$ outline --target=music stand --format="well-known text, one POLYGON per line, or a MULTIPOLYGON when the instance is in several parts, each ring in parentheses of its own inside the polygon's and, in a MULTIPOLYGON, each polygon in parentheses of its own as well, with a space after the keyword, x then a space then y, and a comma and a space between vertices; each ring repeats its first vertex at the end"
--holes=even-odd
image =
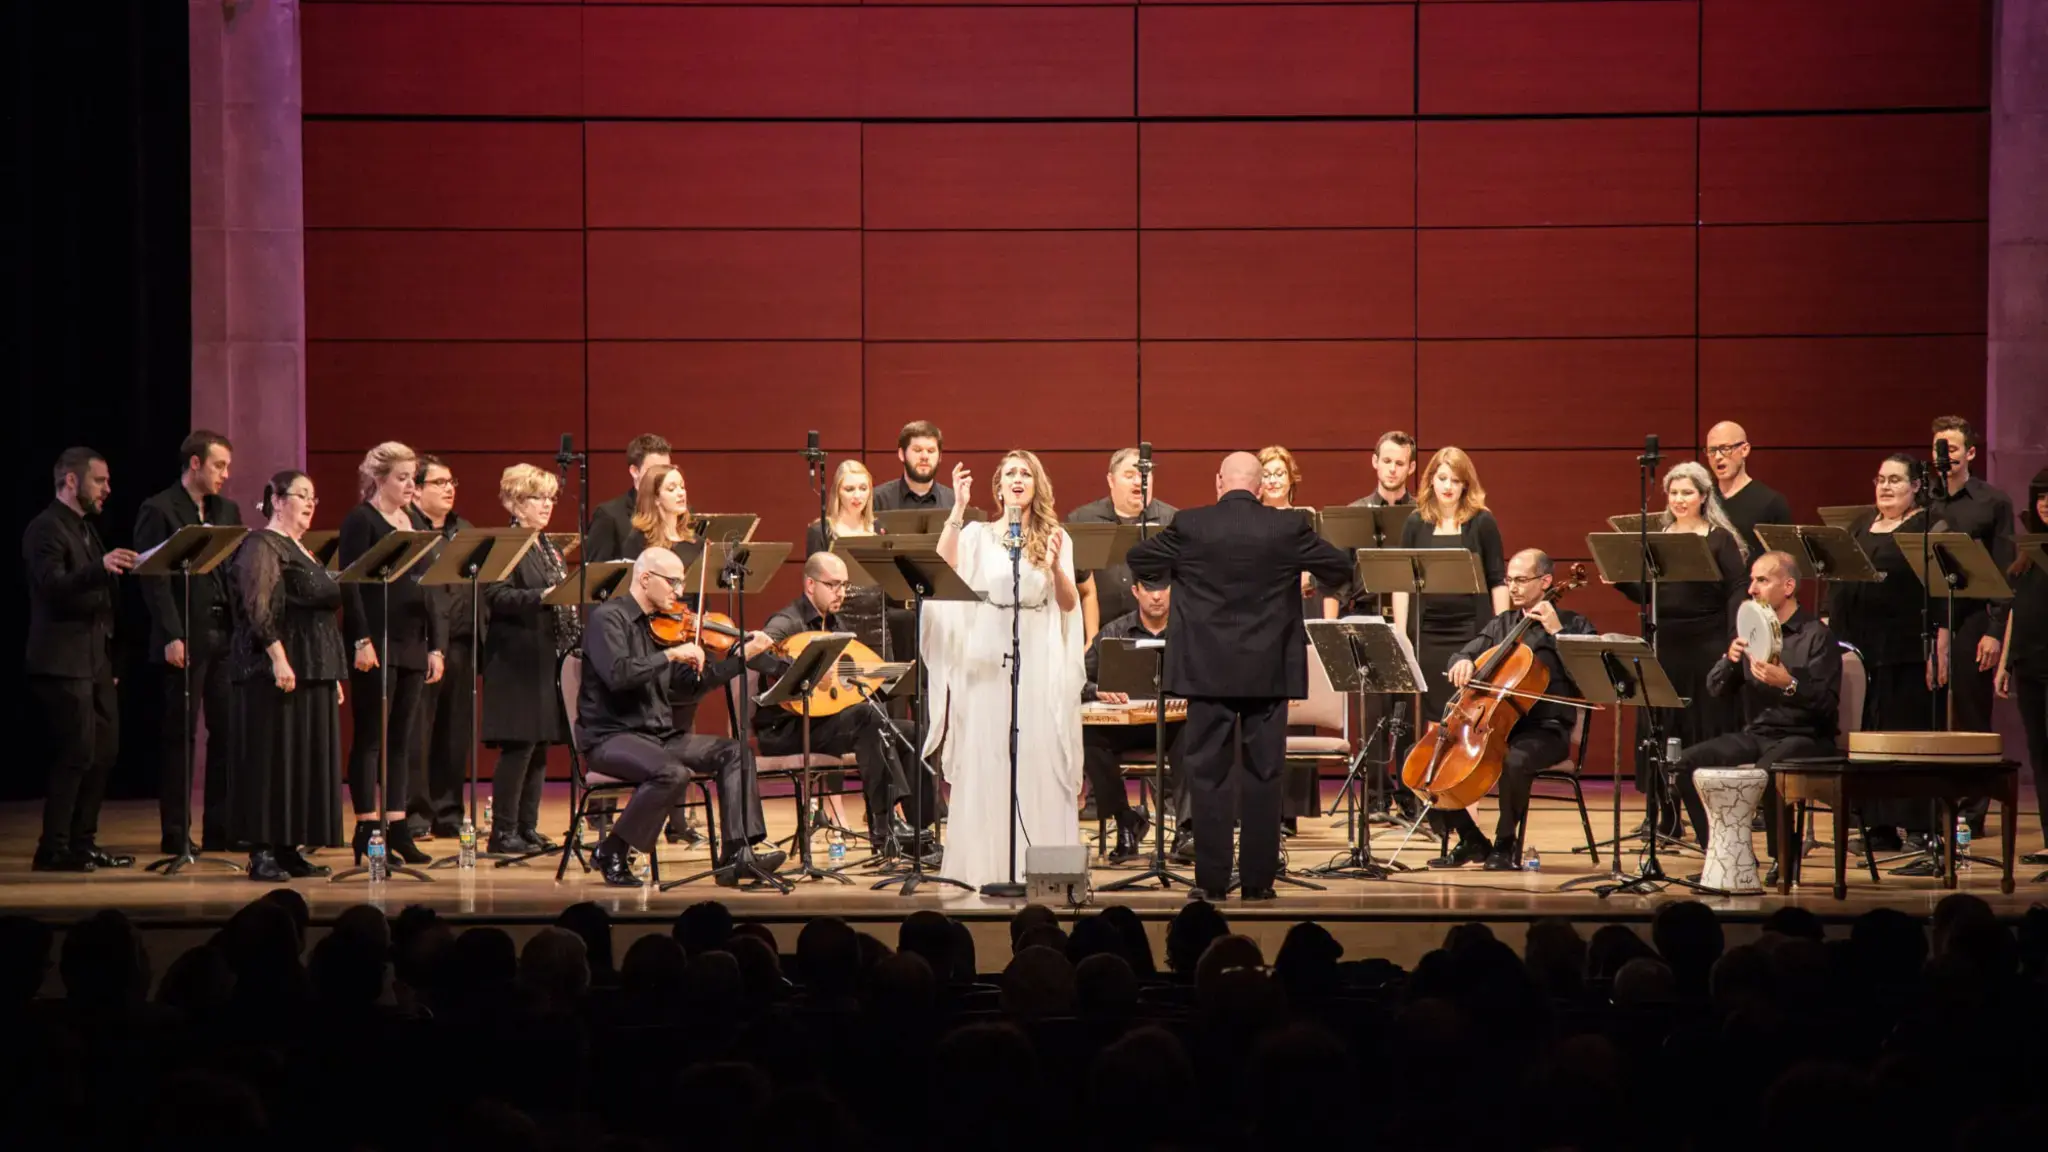
MULTIPOLYGON (((145 870, 171 876, 203 858, 193 853, 190 833, 194 735, 191 708, 191 665, 193 661, 190 582, 193 576, 209 575, 234 551, 249 530, 242 526, 214 526, 201 524, 184 527, 139 558, 129 575, 180 579, 181 615, 186 635, 186 658, 180 669, 183 740, 183 764, 180 801, 185 835, 175 854, 149 864, 145 870)), ((204 858, 239 872, 242 866, 221 857, 204 858)), ((209 740, 227 740, 228 734, 209 731, 209 740)))
MULTIPOLYGON (((1317 532, 1323 539, 1349 554, 1365 548, 1379 549, 1398 545, 1407 519, 1414 514, 1416 505, 1411 504, 1356 504, 1323 508, 1316 516, 1317 532)), ((1363 787, 1340 792, 1339 800, 1346 805, 1347 814, 1362 801, 1368 808, 1368 819, 1385 822, 1392 817, 1385 815, 1392 803, 1390 777, 1361 776, 1363 787)), ((1385 712, 1375 729, 1384 728, 1398 741, 1398 732, 1406 726, 1399 699, 1384 700, 1385 712)), ((1376 595, 1370 615, 1385 616, 1385 603, 1376 595)), ((1351 585, 1354 603, 1364 598, 1356 574, 1351 585)), ((1363 726, 1365 701, 1361 700, 1361 730, 1363 726)))
MULTIPOLYGON (((1364 549, 1356 552, 1356 568, 1361 588, 1369 594, 1410 596, 1413 609, 1408 614, 1410 648, 1419 653, 1421 624, 1429 595, 1479 595, 1488 593, 1479 556, 1463 548, 1409 548, 1364 549)), ((1411 706, 1417 734, 1424 730, 1422 709, 1427 680, 1418 682, 1411 706)), ((1415 822, 1408 825, 1404 842, 1422 822, 1420 813, 1415 822)), ((1400 725, 1398 720, 1390 737, 1397 735, 1400 725)))
POLYGON ((1081 522, 1062 525, 1072 539, 1073 563, 1076 572, 1099 571, 1124 562, 1128 554, 1142 539, 1139 525, 1081 522))
MULTIPOLYGON (((1896 532, 1893 537, 1907 566, 1932 594, 1941 598, 1945 607, 1944 620, 1954 621, 1956 599, 2000 600, 2012 597, 2011 587, 1983 544, 1963 532, 1912 533, 1896 532)), ((1954 719, 1954 694, 1951 688, 1947 693, 1950 727, 1954 719)), ((1954 636, 1951 630, 1950 644, 1953 649, 1954 636)), ((1974 659, 1974 653, 1964 658, 1974 659)))
MULTIPOLYGON (((1155 754, 1153 766, 1153 789, 1158 809, 1153 829, 1153 843, 1148 864, 1138 872, 1100 886, 1099 892, 1127 891, 1157 880, 1160 889, 1167 890, 1176 882, 1192 890, 1196 886, 1190 877, 1170 870, 1165 837, 1166 796, 1167 702, 1162 686, 1165 639, 1147 637, 1099 639, 1097 683, 1100 691, 1124 694, 1133 701, 1148 699, 1153 701, 1155 754)), ((1181 788, 1190 787, 1189 781, 1182 780, 1181 788)))
MULTIPOLYGON (((486 831, 478 826, 477 794, 480 790, 480 676, 475 674, 479 668, 482 610, 481 585, 505 582, 540 534, 527 528, 463 529, 443 544, 438 555, 419 582, 425 586, 467 585, 471 595, 471 681, 467 688, 471 696, 471 730, 466 741, 468 817, 474 836, 485 837, 486 831)), ((429 869, 460 866, 460 854, 435 861, 429 869)), ((477 853, 477 858, 504 861, 514 857, 486 852, 477 853)))
MULTIPOLYGON (((1379 617, 1354 617, 1336 621, 1309 621, 1304 623, 1311 643, 1335 690, 1357 697, 1362 728, 1366 695, 1418 694, 1422 689, 1424 674, 1405 636, 1379 617)), ((1350 810, 1349 852, 1322 867, 1309 870, 1310 876, 1381 880, 1390 878, 1390 869, 1408 870, 1397 862, 1383 865, 1372 860, 1369 821, 1362 818, 1356 805, 1350 810)), ((1368 763, 1372 737, 1366 735, 1351 760, 1343 788, 1349 789, 1368 763)))
MULTIPOLYGON (((1639 537, 1644 529, 1646 518, 1643 513, 1632 513, 1606 517, 1611 529, 1615 532, 1639 537)), ((1657 531, 1663 531, 1660 523, 1657 531)))
POLYGON ((752 513, 693 513, 688 518, 691 534, 697 541, 746 543, 751 540, 760 523, 760 516, 752 513))
POLYGON ((1555 640, 1561 662, 1579 690, 1580 697, 1593 704, 1614 707, 1612 790, 1614 840, 1608 876, 1579 876, 1560 885, 1559 891, 1569 891, 1581 885, 1592 885, 1602 899, 1617 892, 1636 894, 1655 891, 1658 884, 1676 883, 1702 894, 1724 894, 1693 882, 1665 875, 1657 859, 1658 836, 1649 837, 1638 875, 1631 878, 1623 873, 1620 862, 1621 824, 1621 714, 1624 708, 1681 708, 1690 702, 1679 695, 1648 641, 1638 637, 1611 634, 1600 636, 1559 635, 1555 640))
POLYGON ((340 567, 338 560, 339 534, 337 530, 320 530, 303 532, 299 542, 302 548, 319 564, 331 571, 339 572, 340 567))
MULTIPOLYGON (((380 636, 377 649, 380 707, 376 815, 376 833, 388 843, 387 795, 390 713, 390 586, 412 569, 444 539, 435 531, 392 531, 374 543, 336 578, 338 583, 377 586, 382 606, 380 636)), ((387 858, 387 875, 404 876, 422 881, 432 881, 426 873, 402 863, 390 863, 387 858)), ((371 874, 371 865, 363 863, 333 874, 332 883, 371 874)))
POLYGON ((1821 506, 1816 509, 1816 514, 1823 524, 1833 527, 1847 529, 1862 515, 1873 510, 1874 504, 1866 504, 1842 506, 1821 506))
MULTIPOLYGON (((906 508, 878 511, 875 515, 875 531, 884 536, 907 536, 926 535, 935 537, 942 533, 946 521, 951 514, 951 509, 935 508, 906 508)), ((986 522, 987 512, 977 507, 968 507, 961 518, 969 522, 986 522)))
MULTIPOLYGON (((925 601, 974 602, 985 598, 965 583, 937 551, 935 538, 920 536, 859 538, 839 542, 869 583, 880 587, 888 600, 912 605, 914 635, 922 636, 922 614, 925 601)), ((884 878, 871 886, 876 891, 901 883, 903 896, 912 896, 924 882, 954 886, 970 892, 973 887, 957 879, 924 872, 924 853, 918 842, 924 835, 926 780, 921 778, 912 792, 912 842, 908 847, 912 865, 908 872, 884 878)), ((936 785, 936 775, 922 753, 927 734, 926 675, 923 661, 916 661, 912 671, 917 702, 913 712, 913 740, 909 752, 912 763, 936 785)), ((900 737, 893 723, 884 723, 883 733, 900 737)))
POLYGON ((579 607, 586 604, 594 605, 607 600, 630 575, 634 561, 606 561, 584 565, 566 574, 562 580, 543 595, 542 603, 552 607, 579 607))
POLYGON ((1867 583, 1880 581, 1884 578, 1847 528, 1825 525, 1760 525, 1755 526, 1756 537, 1766 550, 1783 552, 1794 557, 1799 579, 1816 581, 1816 614, 1826 611, 1829 582, 1867 583))
POLYGON ((579 563, 581 562, 580 551, 583 538, 581 534, 576 532, 549 532, 544 535, 565 560, 572 553, 577 553, 579 563))
POLYGON ((801 721, 801 762, 796 833, 798 864, 776 875, 780 877, 792 876, 798 880, 829 878, 850 886, 853 882, 838 870, 819 869, 813 864, 806 808, 809 800, 812 770, 810 694, 817 685, 832 674, 838 659, 848 645, 856 639, 852 633, 832 633, 814 639, 800 651, 776 683, 752 701, 758 707, 773 707, 792 701, 798 702, 801 721))

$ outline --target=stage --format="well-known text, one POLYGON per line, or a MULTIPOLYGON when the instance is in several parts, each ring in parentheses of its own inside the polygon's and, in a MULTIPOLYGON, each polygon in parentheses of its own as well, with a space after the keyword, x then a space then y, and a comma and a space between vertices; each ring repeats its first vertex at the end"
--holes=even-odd
MULTIPOLYGON (((1344 822, 1336 817, 1305 818, 1286 848, 1291 873, 1327 886, 1318 892, 1281 884, 1277 901, 1247 906, 1233 897, 1222 905, 1235 926, 1273 950, 1292 924, 1311 919, 1329 926, 1352 956, 1383 956, 1407 965, 1440 941, 1447 924, 1481 920, 1518 946, 1527 923, 1546 917, 1646 925, 1659 902, 1688 895, 1675 886, 1659 894, 1598 896, 1587 888, 1559 892, 1566 880, 1608 872, 1605 852, 1597 869, 1571 847, 1584 844, 1576 813, 1560 803, 1539 801, 1532 815, 1532 836, 1544 865, 1539 873, 1486 873, 1473 866, 1447 871, 1422 868, 1430 849, 1419 834, 1399 858, 1415 868, 1384 881, 1323 880, 1303 874, 1344 851, 1344 822)), ((973 924, 984 967, 999 967, 1009 954, 1005 922, 1017 904, 929 884, 908 899, 893 889, 878 892, 850 847, 852 885, 812 879, 788 895, 717 887, 710 879, 671 890, 609 888, 573 863, 559 885, 552 856, 523 866, 433 869, 431 883, 398 878, 379 885, 308 878, 289 884, 307 899, 316 925, 356 903, 373 902, 394 913, 408 904, 426 905, 459 922, 496 924, 518 932, 547 923, 565 906, 588 899, 608 908, 621 926, 621 937, 665 928, 679 910, 700 900, 723 900, 739 917, 769 924, 787 949, 805 920, 822 914, 844 918, 893 943, 897 924, 911 911, 932 907, 973 924)), ((196 942, 268 886, 204 862, 169 879, 143 871, 158 844, 154 802, 109 803, 103 822, 102 844, 138 856, 136 868, 85 875, 34 873, 28 867, 40 816, 37 804, 0 805, 0 908, 66 923, 103 908, 118 908, 144 923, 153 938, 196 942)), ((1752 933, 1765 915, 1788 902, 1808 909, 1835 925, 1882 905, 1925 916, 1946 893, 1937 880, 1882 875, 1875 886, 1853 857, 1846 901, 1833 900, 1831 853, 1817 848, 1806 857, 1806 880, 1790 895, 1708 898, 1736 938, 1752 933)), ((2016 864, 2016 892, 2000 895, 1997 869, 1979 863, 1961 874, 1961 890, 1981 896, 2007 917, 2048 896, 2048 884, 2029 883, 2039 869, 2016 864)), ((1167 919, 1187 900, 1185 887, 1096 894, 1091 907, 1124 904, 1139 912, 1161 941, 1167 919)), ((708 867, 708 850, 664 844, 660 851, 663 878, 679 879, 708 867)), ((1587 797, 1596 837, 1605 839, 1612 826, 1610 786, 1590 785, 1587 797)), ((542 824, 556 836, 566 823, 566 787, 550 787, 542 824)), ((2018 854, 2039 848, 2036 805, 2024 796, 2018 854)), ((767 803, 771 835, 789 836, 795 809, 786 798, 767 803)), ((1697 852, 1663 857, 1667 873, 1682 876, 1699 870, 1697 852)), ((1376 857, 1385 861, 1397 840, 1382 824, 1374 827, 1376 857)), ((1640 821, 1637 794, 1624 789, 1624 830, 1640 821)), ((312 858, 337 869, 349 863, 346 849, 328 849, 312 858)), ((1980 853, 1993 856, 1999 832, 1995 808, 1980 853)), ((1098 887, 1130 872, 1099 867, 1092 877, 1098 887)), ((437 857, 454 852, 453 841, 426 841, 423 846, 437 857)), ((1633 872, 1638 859, 1632 843, 1623 870, 1633 872)), ((1819 835, 1834 835, 1823 816, 1819 835)))

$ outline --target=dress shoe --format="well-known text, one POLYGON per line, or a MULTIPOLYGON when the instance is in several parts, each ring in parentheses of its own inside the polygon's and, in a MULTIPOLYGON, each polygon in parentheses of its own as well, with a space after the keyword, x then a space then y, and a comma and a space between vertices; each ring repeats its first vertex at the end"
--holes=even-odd
POLYGON ((1427 861, 1428 867, 1443 869, 1457 868, 1469 863, 1484 860, 1492 850, 1491 844, 1483 840, 1461 839, 1456 846, 1446 854, 1427 861))
POLYGON ((117 869, 133 867, 135 859, 132 855, 108 853, 94 845, 83 850, 88 859, 99 869, 117 869))
POLYGON ((688 823, 670 819, 664 830, 664 838, 667 843, 674 845, 694 846, 703 843, 704 837, 702 833, 688 823))
POLYGON ((433 857, 416 846, 409 828, 404 821, 388 825, 386 832, 387 852, 391 861, 415 866, 431 864, 433 857))
POLYGON ((542 852, 553 852, 559 847, 556 843, 539 831, 537 827, 528 826, 521 828, 519 833, 522 839, 533 845, 542 852))
POLYGON ((1143 853, 1143 838, 1147 822, 1143 816, 1132 811, 1118 816, 1115 847, 1106 856, 1109 863, 1119 864, 1143 853))
POLYGON ((414 815, 408 817, 404 822, 410 834, 415 840, 433 838, 434 832, 430 820, 424 817, 414 815))
POLYGON ((2020 858, 2019 863, 2023 865, 2034 866, 2041 866, 2048 865, 2048 850, 2044 850, 2026 854, 2020 858))
POLYGON ((1209 897, 1205 889, 1198 887, 1193 887, 1188 890, 1187 897, 1188 902, 1208 902, 1209 897))
POLYGON ((1292 817, 1283 818, 1281 831, 1283 838, 1294 838, 1299 835, 1298 824, 1298 818, 1292 817))
POLYGON ((88 873, 96 870, 96 865, 87 853, 68 849, 56 850, 38 849, 33 856, 31 867, 33 871, 52 872, 88 873))
POLYGON ((295 846, 284 846, 276 849, 273 854, 276 864, 284 870, 290 877, 297 878, 325 877, 331 874, 331 869, 326 866, 314 864, 304 858, 295 846))
POLYGON ((770 848, 758 852, 750 845, 742 845, 732 850, 723 866, 714 872, 714 881, 720 887, 736 887, 745 882, 758 882, 757 871, 771 875, 786 861, 786 854, 779 850, 770 848))
POLYGON ((182 841, 178 838, 165 838, 160 840, 159 853, 164 856, 171 857, 186 854, 197 856, 203 850, 197 845, 188 840, 182 841))
POLYGON ((1924 856, 1898 868, 1890 870, 1891 874, 1910 877, 1933 877, 1941 875, 1940 862, 1932 856, 1924 856))
POLYGON ((1240 896, 1242 901, 1247 903, 1273 901, 1278 897, 1274 888, 1270 886, 1258 888, 1246 888, 1241 890, 1240 896))
POLYGON ((1177 832, 1172 841, 1171 856, 1177 864, 1193 864, 1196 859, 1196 848, 1193 834, 1177 832))
POLYGON ((495 830, 487 837, 486 852, 493 855, 526 856, 541 851, 537 846, 528 841, 514 829, 495 830))
POLYGON ((644 887, 643 881, 633 869, 626 852, 610 850, 601 845, 591 853, 591 864, 608 886, 631 888, 644 887))
POLYGON ((460 836, 460 824, 438 823, 432 825, 430 834, 433 839, 442 840, 458 840, 460 836))
POLYGON ((1482 867, 1485 872, 1517 872, 1522 870, 1522 866, 1514 857, 1511 850, 1503 847, 1496 847, 1487 854, 1482 867))
POLYGON ((250 880, 269 882, 284 882, 290 880, 290 875, 279 862, 271 850, 259 849, 250 854, 246 874, 250 880))

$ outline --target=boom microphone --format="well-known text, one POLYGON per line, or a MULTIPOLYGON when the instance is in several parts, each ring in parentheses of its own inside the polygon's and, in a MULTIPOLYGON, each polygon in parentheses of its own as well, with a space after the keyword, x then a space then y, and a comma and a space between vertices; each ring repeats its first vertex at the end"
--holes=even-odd
POLYGON ((1656 433, 1646 434, 1644 452, 1638 459, 1639 464, 1655 466, 1661 458, 1659 446, 1659 438, 1656 433))
POLYGON ((556 458, 557 464, 566 465, 576 460, 576 454, 573 447, 573 434, 565 432, 560 436, 560 445, 556 458))

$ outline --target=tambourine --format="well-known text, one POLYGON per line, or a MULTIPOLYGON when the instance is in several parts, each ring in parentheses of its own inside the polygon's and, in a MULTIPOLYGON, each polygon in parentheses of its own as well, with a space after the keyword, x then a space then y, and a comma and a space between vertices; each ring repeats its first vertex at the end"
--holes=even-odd
POLYGON ((1746 657, 1765 663, 1776 663, 1782 651, 1782 629, 1776 613, 1761 601, 1752 599, 1743 601, 1737 611, 1736 628, 1737 636, 1746 642, 1746 657))

